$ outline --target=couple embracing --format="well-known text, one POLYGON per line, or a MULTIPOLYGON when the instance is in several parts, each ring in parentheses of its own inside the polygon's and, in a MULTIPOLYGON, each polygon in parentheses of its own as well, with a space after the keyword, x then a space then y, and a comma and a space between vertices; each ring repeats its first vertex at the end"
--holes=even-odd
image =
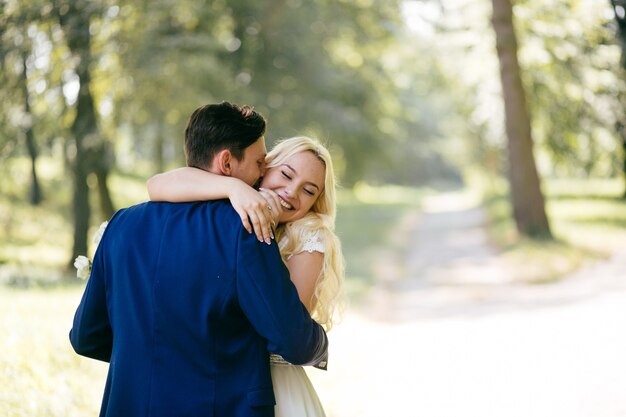
POLYGON ((330 329, 343 278, 343 259, 334 229, 336 201, 334 172, 328 150, 312 138, 298 137, 284 140, 266 155, 264 118, 251 108, 226 102, 202 106, 192 114, 185 130, 186 167, 153 176, 147 184, 152 201, 120 210, 110 220, 97 249, 87 286, 75 315, 69 341, 78 354, 110 363, 100 415, 129 417, 228 416, 324 416, 323 408, 301 364, 326 369, 328 342, 325 331, 330 329))

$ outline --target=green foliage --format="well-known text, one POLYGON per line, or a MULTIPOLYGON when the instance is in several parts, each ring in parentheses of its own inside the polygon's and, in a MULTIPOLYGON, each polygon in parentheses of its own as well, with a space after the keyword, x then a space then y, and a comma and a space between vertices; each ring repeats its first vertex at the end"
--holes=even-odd
MULTIPOLYGON (((74 5, 89 14, 92 64, 90 89, 98 112, 99 131, 114 144, 119 168, 130 172, 137 163, 150 160, 155 171, 182 164, 182 131, 188 116, 198 105, 223 99, 255 105, 270 121, 267 142, 299 134, 313 135, 330 144, 346 185, 361 179, 401 182, 423 182, 433 176, 428 169, 398 170, 396 161, 401 155, 404 165, 430 167, 447 164, 431 154, 427 141, 437 133, 436 111, 422 86, 431 82, 412 84, 411 79, 418 77, 437 78, 441 69, 425 58, 434 54, 427 48, 418 48, 422 59, 417 67, 410 43, 419 43, 419 38, 407 37, 400 11, 400 1, 289 1, 285 2, 158 0, 149 3, 137 0, 92 0, 74 5)), ((67 147, 67 156, 73 156, 73 142, 66 140, 74 112, 77 60, 71 57, 59 21, 71 4, 64 1, 36 0, 8 3, 2 22, 7 29, 2 36, 3 64, 10 78, 20 53, 27 57, 29 97, 39 140, 46 153, 54 146, 67 147)), ((18 138, 20 102, 15 85, 3 83, 4 120, 0 126, 6 133, 3 138, 18 138)), ((15 139, 0 143, 6 154, 19 148, 15 139)), ((448 165, 441 173, 454 172, 448 165)))
MULTIPOLYGON (((514 21, 519 47, 518 54, 532 122, 532 130, 540 172, 552 176, 605 177, 617 175, 624 156, 619 146, 620 139, 615 124, 623 119, 625 83, 620 64, 620 47, 616 39, 616 28, 610 2, 589 0, 514 1, 514 21)), ((449 80, 448 89, 458 101, 451 116, 447 117, 448 135, 459 135, 463 140, 458 148, 461 157, 454 160, 467 164, 472 163, 495 174, 506 172, 504 118, 499 81, 499 72, 490 20, 492 11, 490 1, 444 0, 437 21, 438 33, 433 46, 440 51, 436 56, 442 61, 449 80)))
MULTIPOLYGON (((490 169, 500 169, 501 115, 494 107, 493 80, 497 79, 487 0, 466 3, 448 0, 440 12, 421 20, 422 32, 408 32, 401 14, 402 1, 371 0, 334 2, 325 0, 281 2, 166 0, 94 0, 89 3, 94 64, 91 88, 98 110, 100 131, 115 144, 118 166, 129 173, 138 162, 149 161, 155 171, 182 164, 182 130, 189 113, 200 104, 226 99, 254 105, 271 120, 267 141, 304 133, 329 142, 347 185, 362 179, 372 182, 425 183, 442 177, 459 183, 459 165, 473 160, 490 169)), ((518 2, 515 9, 520 41, 520 53, 536 135, 551 162, 541 167, 555 174, 615 175, 621 153, 615 151, 615 122, 621 118, 624 87, 619 70, 619 47, 615 43, 609 4, 585 0, 569 0, 565 2, 518 2)), ((64 147, 69 157, 74 153, 67 131, 73 117, 74 63, 56 17, 66 3, 43 0, 2 2, 0 52, 4 71, 0 72, 0 159, 21 153, 21 125, 32 120, 43 153, 50 153, 54 147, 64 147), (24 99, 17 78, 24 57, 28 68, 28 88, 33 117, 23 115, 24 99)), ((428 3, 419 3, 424 10, 437 8, 428 3)))
POLYGON ((525 69, 524 74, 532 112, 535 138, 550 155, 552 163, 551 173, 562 176, 614 176, 619 170, 623 156, 616 148, 616 123, 624 117, 622 99, 626 91, 626 86, 620 66, 620 49, 616 42, 616 30, 608 1, 601 3, 582 0, 521 2, 516 10, 521 41, 520 58, 525 69))
MULTIPOLYGON (((441 3, 374 0, 250 1, 198 0, 79 0, 9 0, 0 3, 0 165, 26 154, 22 132, 31 122, 41 155, 55 158, 61 167, 73 162, 77 149, 69 131, 75 116, 78 60, 72 56, 58 19, 68 7, 82 5, 90 17, 91 91, 95 101, 99 133, 113 144, 117 169, 130 177, 145 176, 183 163, 182 134, 188 115, 200 104, 225 99, 253 105, 269 118, 268 145, 280 138, 301 134, 316 136, 329 144, 343 183, 349 186, 363 180, 371 184, 444 185, 461 183, 470 163, 491 174, 504 170, 501 101, 496 87, 498 78, 488 0, 447 0, 441 3), (401 13, 404 6, 417 6, 422 12, 418 31, 409 31, 401 13), (25 112, 26 99, 31 104, 31 114, 25 112), (25 67, 27 80, 20 80, 25 67)), ((521 57, 538 146, 540 170, 553 175, 615 175, 622 152, 616 149, 615 121, 622 119, 624 88, 619 69, 619 46, 615 44, 609 2, 599 3, 589 0, 546 1, 518 1, 515 7, 521 57)), ((61 169, 59 181, 68 186, 70 170, 61 169)), ((29 174, 25 165, 11 179, 29 174)), ((69 216, 70 197, 62 201, 69 216)))
POLYGON ((24 153, 20 146, 24 129, 31 125, 42 149, 47 152, 52 145, 58 143, 57 138, 65 134, 64 129, 69 126, 66 116, 67 109, 63 92, 64 82, 67 82, 67 65, 63 62, 68 60, 68 52, 60 38, 59 30, 53 23, 51 13, 52 7, 49 2, 41 0, 32 0, 23 2, 3 2, 4 9, 0 16, 0 64, 2 68, 0 75, 0 161, 14 155, 24 153), (31 113, 25 112, 25 100, 30 102, 31 113), (20 79, 25 69, 27 80, 20 79))

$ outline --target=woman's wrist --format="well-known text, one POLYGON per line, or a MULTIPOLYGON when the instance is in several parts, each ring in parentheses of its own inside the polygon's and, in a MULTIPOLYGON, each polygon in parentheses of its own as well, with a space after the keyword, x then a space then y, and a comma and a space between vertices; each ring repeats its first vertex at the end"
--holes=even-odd
POLYGON ((249 186, 244 182, 235 177, 222 177, 225 179, 224 184, 225 189, 224 190, 227 197, 231 200, 241 194, 242 191, 249 186))

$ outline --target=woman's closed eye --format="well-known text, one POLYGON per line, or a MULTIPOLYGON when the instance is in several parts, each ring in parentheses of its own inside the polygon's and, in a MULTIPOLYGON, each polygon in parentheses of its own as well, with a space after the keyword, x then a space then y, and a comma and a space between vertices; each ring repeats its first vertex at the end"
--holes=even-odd
MULTIPOLYGON (((307 180, 306 184, 302 184, 299 188, 306 193, 309 197, 315 197, 317 193, 317 185, 310 183, 307 180)), ((292 173, 293 169, 281 169, 280 172, 283 177, 288 181, 298 181, 297 174, 296 172, 292 173)))

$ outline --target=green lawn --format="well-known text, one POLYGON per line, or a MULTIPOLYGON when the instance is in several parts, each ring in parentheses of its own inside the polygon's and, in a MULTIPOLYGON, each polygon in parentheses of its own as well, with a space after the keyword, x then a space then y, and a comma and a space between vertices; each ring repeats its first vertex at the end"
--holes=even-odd
POLYGON ((511 215, 511 206, 507 198, 501 193, 493 195, 485 201, 491 220, 490 231, 493 242, 502 249, 501 257, 510 263, 511 269, 518 272, 520 281, 535 283, 548 283, 559 279, 587 263, 607 257, 615 246, 624 240, 626 233, 626 200, 622 198, 624 183, 618 179, 562 180, 544 180, 544 192, 546 196, 546 208, 554 237, 554 241, 540 241, 522 238, 517 235, 511 215))
POLYGON ((2 352, 0 356, 0 415, 10 417, 71 417, 95 416, 98 412, 106 376, 107 364, 80 357, 73 352, 68 340, 68 333, 71 326, 74 311, 82 293, 82 286, 67 286, 62 288, 48 289, 14 289, 0 286, 0 348, 2 352))
POLYGON ((385 187, 371 187, 364 185, 358 185, 352 190, 343 190, 340 194, 337 221, 337 233, 341 240, 343 253, 346 259, 346 285, 351 301, 358 302, 370 286, 377 278, 377 262, 383 257, 392 256, 401 260, 407 249, 405 245, 411 225, 415 220, 415 215, 419 213, 420 202, 428 190, 389 186, 385 187))

